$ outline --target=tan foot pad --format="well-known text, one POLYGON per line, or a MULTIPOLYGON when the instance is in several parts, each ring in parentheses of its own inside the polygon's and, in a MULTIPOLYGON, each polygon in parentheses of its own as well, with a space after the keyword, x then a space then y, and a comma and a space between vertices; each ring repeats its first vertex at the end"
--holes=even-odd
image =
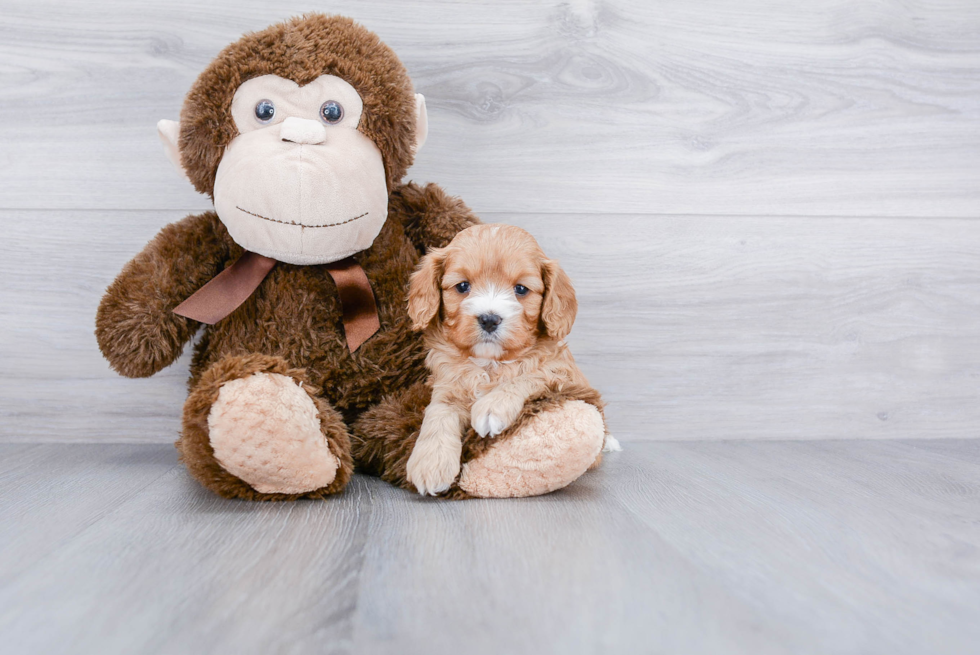
POLYGON ((334 480, 339 462, 329 450, 325 436, 321 432, 318 412, 312 399, 293 378, 273 373, 258 373, 247 377, 233 380, 223 385, 208 417, 209 436, 216 460, 228 471, 262 493, 305 493, 328 485, 334 480))
POLYGON ((475 460, 463 465, 458 486, 471 495, 479 497, 523 497, 544 494, 564 487, 582 475, 595 460, 603 445, 604 427, 601 415, 595 407, 582 401, 567 401, 559 408, 543 412, 527 423, 521 431, 475 460))

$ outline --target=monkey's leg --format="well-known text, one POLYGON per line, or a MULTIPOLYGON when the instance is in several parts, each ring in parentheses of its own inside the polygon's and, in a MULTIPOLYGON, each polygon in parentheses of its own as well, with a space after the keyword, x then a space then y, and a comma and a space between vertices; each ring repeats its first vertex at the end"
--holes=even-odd
POLYGON ((471 430, 464 441, 462 469, 457 483, 459 491, 469 496, 489 498, 522 497, 546 494, 569 485, 589 469, 599 465, 606 430, 602 414, 595 404, 573 397, 554 397, 530 402, 512 426, 497 438, 481 438, 471 430))
MULTIPOLYGON (((441 497, 455 499, 471 497, 520 497, 544 494, 566 486, 579 477, 599 459, 606 431, 602 414, 596 405, 602 402, 593 390, 581 389, 578 393, 559 395, 530 402, 512 426, 498 437, 482 438, 470 427, 463 439, 462 469, 459 480, 441 497)), ((352 427, 352 450, 358 468, 405 489, 416 491, 406 478, 406 466, 419 432, 430 395, 428 387, 420 383, 390 397, 363 414, 352 427)))
POLYGON ((259 354, 224 357, 205 371, 185 402, 182 434, 176 445, 190 473, 203 485, 223 497, 256 500, 289 500, 301 498, 321 498, 343 490, 353 471, 348 431, 339 413, 320 397, 320 390, 309 383, 301 369, 292 369, 283 359, 259 354))
POLYGON ((359 470, 377 476, 390 483, 408 490, 417 491, 407 478, 406 467, 422 425, 425 410, 430 401, 431 389, 423 383, 419 382, 385 399, 379 404, 364 412, 353 424, 351 440, 353 458, 359 470))

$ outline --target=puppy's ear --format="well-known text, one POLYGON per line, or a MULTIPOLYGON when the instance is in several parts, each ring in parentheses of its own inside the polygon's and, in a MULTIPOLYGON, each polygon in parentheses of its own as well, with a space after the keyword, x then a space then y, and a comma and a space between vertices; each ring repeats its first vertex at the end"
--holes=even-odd
POLYGON ((554 260, 544 260, 542 267, 542 275, 545 287, 541 313, 541 319, 548 335, 558 340, 565 338, 571 331, 577 312, 577 302, 574 289, 568 276, 554 260))
POLYGON ((408 313, 413 323, 413 329, 420 331, 425 330, 438 313, 441 305, 441 283, 445 254, 444 249, 433 249, 422 260, 418 268, 411 276, 408 297, 408 313))

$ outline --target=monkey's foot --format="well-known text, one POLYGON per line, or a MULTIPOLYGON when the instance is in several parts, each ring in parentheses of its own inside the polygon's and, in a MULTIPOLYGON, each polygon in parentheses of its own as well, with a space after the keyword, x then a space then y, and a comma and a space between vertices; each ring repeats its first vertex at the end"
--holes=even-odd
POLYGON ((208 369, 195 386, 185 405, 183 431, 178 446, 191 474, 207 487, 223 496, 259 500, 283 500, 303 497, 318 498, 340 491, 349 479, 353 468, 347 431, 341 416, 324 400, 318 397, 319 389, 307 383, 303 371, 292 369, 281 359, 256 354, 224 358, 208 369))
POLYGON ((520 427, 518 432, 490 448, 477 458, 464 464, 458 483, 460 489, 475 497, 524 497, 544 494, 565 487, 583 474, 596 460, 603 446, 605 430, 602 416, 595 406, 580 400, 568 400, 557 407, 539 413, 520 427))
POLYGON ((208 416, 210 439, 215 458, 224 468, 260 492, 293 494, 307 492, 329 485, 335 477, 340 462, 330 451, 321 430, 317 408, 307 392, 293 378, 273 373, 256 373, 248 377, 236 379, 224 384, 208 416))

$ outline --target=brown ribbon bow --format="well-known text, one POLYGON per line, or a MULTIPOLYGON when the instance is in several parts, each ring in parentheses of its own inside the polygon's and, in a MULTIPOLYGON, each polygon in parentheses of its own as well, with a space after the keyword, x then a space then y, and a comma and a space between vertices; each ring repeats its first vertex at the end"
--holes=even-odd
MULTIPOLYGON (((173 310, 177 314, 206 324, 213 325, 233 312, 253 293, 278 261, 247 250, 235 263, 221 272, 173 310)), ((327 264, 326 268, 337 287, 343 311, 343 322, 347 344, 351 354, 381 328, 374 294, 364 270, 351 256, 337 262, 327 264)))

